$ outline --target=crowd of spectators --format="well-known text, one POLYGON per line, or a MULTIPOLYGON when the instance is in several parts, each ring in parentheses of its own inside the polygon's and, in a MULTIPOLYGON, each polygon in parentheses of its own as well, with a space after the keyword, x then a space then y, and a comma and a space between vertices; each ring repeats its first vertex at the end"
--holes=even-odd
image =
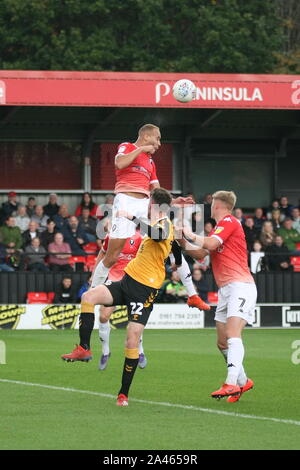
MULTIPOLYGON (((49 195, 48 203, 43 206, 37 204, 33 196, 29 197, 26 205, 21 204, 16 193, 12 191, 0 208, 0 271, 26 270, 33 272, 57 272, 72 273, 74 269, 69 257, 85 255, 84 246, 90 243, 96 243, 97 251, 101 248, 103 240, 98 238, 96 231, 98 219, 107 220, 103 226, 106 230, 114 195, 108 194, 104 203, 100 207, 94 202, 91 194, 87 192, 83 194, 82 199, 74 214, 70 213, 68 205, 59 203, 57 195, 53 193, 49 195)), ((249 257, 249 265, 252 272, 256 273, 263 270, 278 271, 292 271, 291 256, 300 256, 300 214, 299 207, 290 204, 286 195, 272 201, 268 208, 256 208, 251 211, 245 211, 238 206, 234 211, 234 216, 241 222, 245 235, 249 257)), ((173 267, 167 264, 166 269, 166 280, 161 289, 159 297, 161 302, 186 302, 187 293, 173 267)), ((192 209, 187 209, 184 218, 188 217, 194 231, 202 221, 205 237, 209 234, 215 225, 215 221, 211 217, 212 194, 206 194, 200 204, 203 203, 203 212, 198 208, 194 213, 192 209)), ((196 262, 188 257, 195 287, 202 299, 207 300, 208 286, 204 276, 210 271, 210 260, 209 255, 204 259, 196 262)), ((67 280, 60 288, 70 290, 67 280)), ((59 298, 66 299, 62 292, 59 298)), ((74 298, 73 293, 70 298, 74 298)))
POLYGON ((83 248, 91 242, 96 243, 96 254, 102 246, 102 240, 97 238, 96 230, 98 219, 105 217, 105 208, 112 200, 113 196, 109 194, 101 208, 94 202, 91 194, 87 192, 83 194, 81 202, 76 209, 75 214, 70 214, 67 204, 59 204, 57 194, 51 193, 47 204, 43 206, 38 204, 33 196, 29 197, 26 205, 21 204, 16 193, 11 191, 0 208, 0 271, 26 270, 36 272, 70 272, 74 270, 69 261, 71 256, 87 255, 83 248))
POLYGON ((249 264, 252 272, 256 273, 260 271, 292 271, 291 257, 296 256, 300 256, 300 214, 299 207, 291 205, 285 195, 280 198, 273 200, 268 208, 257 208, 250 214, 244 214, 242 209, 236 207, 234 214, 241 222, 244 230, 249 256, 249 264))

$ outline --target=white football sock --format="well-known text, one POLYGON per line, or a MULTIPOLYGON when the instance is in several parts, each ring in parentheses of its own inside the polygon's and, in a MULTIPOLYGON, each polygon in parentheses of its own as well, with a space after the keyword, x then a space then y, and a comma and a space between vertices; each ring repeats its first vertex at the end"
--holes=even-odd
POLYGON ((99 337, 102 344, 102 354, 104 355, 108 355, 110 351, 109 345, 110 331, 111 330, 110 325, 108 320, 107 322, 103 323, 100 322, 99 325, 99 337))
POLYGON ((139 355, 142 354, 144 354, 143 343, 143 336, 140 337, 139 346, 139 355))
MULTIPOLYGON (((182 254, 181 259, 182 257, 182 262, 181 266, 177 268, 177 271, 180 277, 182 283, 185 287, 188 293, 188 296, 198 295, 192 280, 192 275, 188 264, 186 260, 182 254)), ((172 264, 175 263, 175 258, 172 252, 169 256, 170 260, 172 264)))
MULTIPOLYGON (((247 376, 244 369, 243 364, 240 369, 239 374, 237 380, 237 385, 242 386, 243 386, 246 384, 247 380, 247 376)), ((224 357, 226 364, 227 364, 228 349, 220 349, 220 351, 224 357)))
POLYGON ((99 285, 104 283, 108 275, 108 273, 110 269, 104 266, 103 261, 101 261, 96 267, 94 271, 92 276, 91 287, 93 288, 98 286, 99 285))
POLYGON ((237 385, 237 381, 242 366, 244 355, 244 347, 241 338, 229 338, 227 342, 228 346, 227 361, 227 366, 228 370, 227 377, 225 381, 226 384, 237 385))

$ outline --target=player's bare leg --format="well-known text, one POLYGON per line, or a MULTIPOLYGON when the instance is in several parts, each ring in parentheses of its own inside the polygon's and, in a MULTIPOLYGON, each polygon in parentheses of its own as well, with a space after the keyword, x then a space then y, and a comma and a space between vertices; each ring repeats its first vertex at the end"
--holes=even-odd
POLYGON ((111 356, 109 343, 110 333, 111 328, 109 322, 111 315, 114 311, 116 307, 106 307, 102 305, 100 306, 99 325, 99 337, 102 344, 102 354, 98 366, 99 370, 105 370, 107 366, 110 355, 111 356))
POLYGON ((114 238, 110 238, 109 240, 107 252, 100 262, 97 263, 92 276, 92 281, 91 285, 94 287, 100 285, 104 283, 108 275, 109 269, 114 265, 118 258, 126 242, 126 238, 122 239, 114 238))
POLYGON ((144 325, 140 323, 129 322, 127 329, 127 337, 125 345, 125 359, 123 368, 122 381, 121 389, 120 389, 117 400, 117 406, 128 406, 128 399, 129 389, 131 384, 138 364, 139 358, 139 345, 140 339, 143 333, 144 325))
POLYGON ((113 298, 109 290, 103 285, 89 290, 82 295, 81 302, 81 312, 79 322, 79 329, 80 343, 70 354, 62 355, 62 359, 68 362, 81 361, 87 362, 92 359, 92 355, 90 347, 90 340, 94 325, 94 320, 95 316, 94 311, 94 307, 99 304, 112 305, 113 301, 113 298))
POLYGON ((242 318, 236 317, 229 317, 226 324, 218 321, 216 321, 217 333, 217 345, 227 364, 227 377, 223 386, 217 391, 212 394, 213 397, 220 398, 223 396, 228 396, 227 401, 232 402, 238 401, 242 393, 253 387, 253 381, 247 377, 242 364, 244 355, 244 349, 241 337, 242 330, 247 323, 242 318), (236 388, 236 387, 241 388, 238 394, 236 388), (230 390, 232 389, 234 393, 230 396, 230 390))
MULTIPOLYGON (((185 287, 187 291, 188 295, 188 302, 189 307, 195 307, 201 310, 210 310, 210 306, 201 299, 196 290, 192 280, 192 275, 188 264, 186 260, 183 255, 181 256, 182 262, 181 266, 177 266, 177 271, 180 277, 181 282, 185 287)), ((171 263, 174 264, 175 262, 175 258, 172 252, 169 256, 171 263)))

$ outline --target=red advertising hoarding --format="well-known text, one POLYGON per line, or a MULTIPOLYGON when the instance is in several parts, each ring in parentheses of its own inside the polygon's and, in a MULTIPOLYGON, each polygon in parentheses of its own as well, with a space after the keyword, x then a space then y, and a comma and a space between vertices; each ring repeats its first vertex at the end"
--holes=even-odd
POLYGON ((300 109, 300 76, 294 75, 257 75, 235 74, 194 74, 160 73, 104 72, 60 72, 38 71, 0 71, 0 104, 15 106, 89 106, 112 107, 146 107, 179 108, 274 109, 300 109), (179 103, 172 97, 172 88, 175 82, 183 78, 187 78, 193 81, 197 88, 196 98, 189 103, 179 103))

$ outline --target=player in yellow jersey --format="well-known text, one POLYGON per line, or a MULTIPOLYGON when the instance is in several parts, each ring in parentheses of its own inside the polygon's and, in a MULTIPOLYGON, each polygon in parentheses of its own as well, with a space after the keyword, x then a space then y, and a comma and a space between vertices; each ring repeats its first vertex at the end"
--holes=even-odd
POLYGON ((90 339, 94 324, 94 307, 99 304, 107 306, 118 305, 127 305, 128 311, 128 323, 124 365, 122 379, 122 385, 118 395, 117 406, 127 406, 129 389, 139 360, 139 341, 152 310, 154 301, 165 278, 165 262, 172 250, 175 257, 176 266, 181 264, 181 249, 174 240, 173 226, 167 215, 172 199, 171 194, 163 188, 155 188, 151 196, 150 207, 150 215, 151 225, 124 211, 120 212, 119 217, 125 217, 140 226, 141 232, 147 235, 143 240, 136 256, 125 268, 125 274, 121 281, 115 282, 108 281, 105 285, 100 285, 84 293, 81 299, 81 309, 79 333, 80 337, 80 345, 70 354, 63 355, 62 359, 69 361, 89 361, 92 357, 90 347, 90 339))

